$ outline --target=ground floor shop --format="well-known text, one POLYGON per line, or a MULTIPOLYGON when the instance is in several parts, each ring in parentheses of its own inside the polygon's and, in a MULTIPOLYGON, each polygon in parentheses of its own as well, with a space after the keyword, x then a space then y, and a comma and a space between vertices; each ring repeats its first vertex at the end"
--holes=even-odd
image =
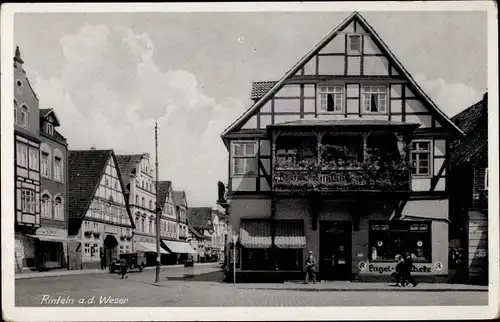
MULTIPOLYGON (((390 280, 396 266, 395 255, 410 253, 414 259, 413 275, 427 281, 446 281, 448 273, 448 200, 408 200, 402 212, 402 216, 394 217, 394 203, 377 201, 370 202, 365 201, 362 208, 350 201, 324 201, 319 205, 312 205, 311 201, 306 199, 281 199, 276 201, 274 215, 270 212, 270 201, 265 199, 244 200, 232 200, 231 209, 231 227, 238 235, 236 251, 236 266, 238 274, 274 273, 278 272, 280 276, 302 277, 305 271, 305 260, 310 250, 316 258, 316 270, 319 278, 327 280, 360 280, 373 281, 390 280), (317 207, 316 211, 312 211, 313 207, 317 207)), ((234 250, 229 246, 227 251, 230 261, 229 270, 233 266, 234 250)), ((232 241, 232 235, 227 240, 232 241)))
MULTIPOLYGON (((146 266, 155 266, 157 262, 157 253, 156 238, 152 236, 149 236, 137 234, 134 237, 133 252, 140 253, 144 253, 146 261, 146 266)), ((160 261, 162 265, 165 265, 171 261, 172 254, 167 250, 164 247, 160 247, 160 261)))
POLYGON ((162 242, 164 249, 168 250, 170 254, 168 258, 168 262, 164 264, 170 265, 181 264, 187 261, 196 261, 196 256, 197 252, 188 242, 163 239, 162 242))

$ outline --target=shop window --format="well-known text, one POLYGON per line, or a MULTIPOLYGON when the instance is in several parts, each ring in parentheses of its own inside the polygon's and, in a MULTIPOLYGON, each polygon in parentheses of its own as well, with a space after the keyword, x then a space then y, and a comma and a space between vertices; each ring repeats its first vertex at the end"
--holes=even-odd
POLYGON ((431 222, 417 221, 370 221, 369 238, 369 256, 371 261, 394 261, 396 255, 405 255, 407 252, 411 254, 415 262, 431 263, 431 222))
POLYGON ((275 270, 274 264, 271 257, 271 248, 266 248, 262 249, 262 248, 257 249, 247 248, 242 248, 242 270, 275 270))
POLYGON ((301 249, 276 249, 276 268, 282 271, 302 271, 303 265, 302 266, 303 250, 301 249))

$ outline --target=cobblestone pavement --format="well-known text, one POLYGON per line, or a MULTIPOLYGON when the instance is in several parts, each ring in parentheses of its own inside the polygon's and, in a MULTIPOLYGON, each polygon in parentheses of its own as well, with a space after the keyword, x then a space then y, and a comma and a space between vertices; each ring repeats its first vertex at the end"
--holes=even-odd
POLYGON ((231 284, 222 283, 222 277, 218 265, 194 267, 197 276, 189 280, 182 280, 185 268, 164 268, 161 275, 163 280, 168 276, 168 281, 162 281, 160 286, 153 285, 155 270, 147 270, 141 273, 130 273, 128 279, 123 280, 114 274, 79 275, 16 280, 15 306, 168 306, 207 306, 211 307, 230 306, 361 306, 436 305, 486 305, 488 300, 488 292, 470 292, 452 291, 438 292, 406 291, 359 291, 355 292, 333 291, 326 288, 313 291, 303 288, 294 288, 280 289, 273 284, 239 284, 235 287, 231 284), (122 299, 122 303, 109 303, 109 298, 122 299), (77 303, 83 299, 84 303, 77 303), (56 305, 53 301, 59 300, 56 305))

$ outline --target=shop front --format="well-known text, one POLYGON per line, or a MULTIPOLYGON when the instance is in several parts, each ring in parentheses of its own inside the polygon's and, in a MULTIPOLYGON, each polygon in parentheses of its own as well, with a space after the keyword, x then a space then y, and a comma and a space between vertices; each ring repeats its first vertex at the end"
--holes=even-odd
POLYGON ((63 268, 67 266, 67 247, 68 239, 67 230, 63 229, 48 227, 42 227, 37 229, 34 235, 27 235, 34 239, 35 251, 35 265, 38 270, 47 270, 57 268, 63 268))
MULTIPOLYGON (((393 219, 394 203, 381 201, 364 202, 364 211, 356 211, 357 207, 350 201, 326 201, 319 205, 315 216, 312 211, 311 201, 306 199, 285 199, 276 201, 276 208, 274 216, 248 218, 242 217, 235 227, 238 234, 237 251, 236 255, 238 276, 254 276, 266 274, 277 275, 283 279, 303 279, 305 272, 305 260, 310 250, 316 258, 316 269, 319 280, 392 281, 391 274, 396 270, 396 255, 411 254, 413 261, 412 273, 419 281, 436 282, 446 282, 448 273, 448 239, 447 200, 409 200, 401 216, 393 219)), ((232 265, 234 254, 232 245, 229 245, 228 254, 232 265)), ((232 266, 227 266, 228 273, 232 271, 232 266)))
POLYGON ((171 254, 168 264, 173 265, 178 263, 180 258, 186 259, 195 255, 196 257, 197 251, 192 248, 188 242, 175 241, 164 239, 162 239, 163 244, 166 249, 171 254))
MULTIPOLYGON (((156 239, 152 237, 138 235, 134 235, 134 247, 133 251, 139 253, 144 253, 146 260, 146 266, 156 266, 157 250, 156 243, 156 239)), ((168 262, 167 256, 171 253, 162 247, 160 247, 161 264, 163 264, 168 262)))

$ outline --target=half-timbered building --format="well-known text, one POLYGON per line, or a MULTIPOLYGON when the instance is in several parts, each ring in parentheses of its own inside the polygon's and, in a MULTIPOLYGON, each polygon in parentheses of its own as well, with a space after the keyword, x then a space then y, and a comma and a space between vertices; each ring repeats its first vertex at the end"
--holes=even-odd
POLYGON ((448 266, 448 150, 450 139, 463 133, 423 91, 365 19, 355 11, 329 33, 278 80, 253 83, 251 97, 254 104, 221 134, 229 154, 228 202, 232 232, 238 234, 236 262, 238 275, 278 272, 280 276, 303 273, 306 254, 311 250, 317 258, 317 270, 321 279, 387 279, 395 269, 395 255, 410 252, 414 258, 414 275, 436 279, 447 276, 448 266))

